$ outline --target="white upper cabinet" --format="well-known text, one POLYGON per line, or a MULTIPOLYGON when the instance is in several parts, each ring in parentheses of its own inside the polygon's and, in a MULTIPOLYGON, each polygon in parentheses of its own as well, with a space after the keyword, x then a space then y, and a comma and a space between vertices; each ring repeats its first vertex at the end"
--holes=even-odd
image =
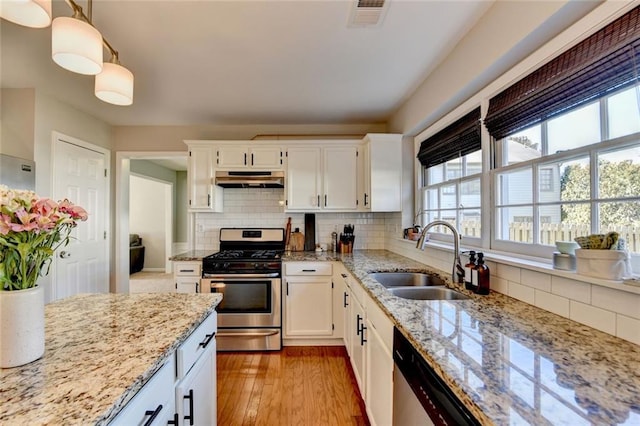
POLYGON ((235 143, 231 144, 218 145, 216 149, 216 169, 225 170, 241 170, 245 169, 266 170, 283 170, 282 151, 281 146, 253 146, 235 143))
POLYGON ((213 171, 213 148, 209 146, 189 146, 188 177, 189 211, 201 211, 222 212, 223 206, 223 195, 220 187, 215 186, 213 183, 214 172, 213 171))
POLYGON ((357 162, 358 148, 354 145, 342 146, 328 147, 324 148, 323 163, 323 193, 322 208, 330 210, 356 210, 358 206, 357 203, 357 162))
POLYGON ((300 210, 305 211, 357 211, 358 203, 358 192, 357 188, 358 174, 357 160, 359 141, 324 142, 308 141, 306 146, 290 146, 287 151, 287 210, 292 211, 300 210))
POLYGON ((363 154, 359 164, 361 171, 360 175, 362 184, 359 188, 359 205, 361 209, 374 212, 402 211, 402 134, 368 134, 364 139, 363 154))
POLYGON ((313 147, 289 147, 287 157, 286 187, 287 193, 287 210, 320 210, 321 184, 321 149, 313 147))

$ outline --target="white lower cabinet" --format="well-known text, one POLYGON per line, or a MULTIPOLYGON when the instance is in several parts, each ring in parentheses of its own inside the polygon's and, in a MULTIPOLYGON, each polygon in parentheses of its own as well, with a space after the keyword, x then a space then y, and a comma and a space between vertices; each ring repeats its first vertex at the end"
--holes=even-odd
POLYGON ((334 311, 339 302, 339 295, 334 287, 332 263, 328 262, 284 262, 283 267, 283 332, 284 344, 322 344, 326 341, 331 344, 330 338, 341 343, 342 335, 342 317, 337 326, 334 311))
POLYGON ((209 346, 188 373, 186 377, 177 384, 176 389, 175 401, 179 422, 179 424, 192 426, 197 425, 207 426, 216 424, 216 408, 215 385, 216 381, 215 360, 216 347, 214 338, 209 346))
POLYGON ((188 425, 215 426, 217 422, 216 403, 216 347, 217 315, 214 311, 203 321, 169 358, 165 363, 120 412, 110 424, 117 426, 146 425, 173 425, 177 426, 188 425))
POLYGON ((168 425, 170 421, 174 421, 175 413, 175 395, 174 390, 175 368, 175 358, 173 355, 153 376, 143 387, 127 404, 109 424, 118 426, 143 425, 168 425))
POLYGON ((366 382, 365 403, 369 420, 373 426, 378 425, 382 426, 391 424, 393 415, 393 380, 394 362, 392 354, 393 346, 393 324, 372 300, 367 306, 366 313, 367 317, 366 324, 366 359, 365 363, 366 369, 366 382))
POLYGON ((176 293, 195 293, 199 292, 199 288, 201 275, 201 261, 196 262, 190 261, 173 262, 175 289, 176 293))
POLYGON ((393 346, 393 323, 379 306, 365 291, 359 283, 344 269, 340 273, 345 283, 343 313, 345 320, 345 334, 344 343, 347 349, 355 378, 366 407, 368 417, 372 425, 384 426, 392 424, 393 412, 393 379, 394 363, 392 354, 393 346))

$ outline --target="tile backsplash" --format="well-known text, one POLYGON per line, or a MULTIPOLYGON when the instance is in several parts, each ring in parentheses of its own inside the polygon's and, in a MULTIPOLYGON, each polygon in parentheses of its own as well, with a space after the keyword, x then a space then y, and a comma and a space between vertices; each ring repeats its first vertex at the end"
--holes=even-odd
MULTIPOLYGON (((219 229, 225 227, 272 227, 285 228, 288 216, 292 218, 292 231, 298 227, 304 234, 304 213, 284 213, 285 192, 280 188, 225 188, 224 193, 224 213, 198 213, 195 217, 195 250, 217 250, 219 246, 219 229)), ((384 249, 387 215, 386 213, 330 213, 309 211, 315 213, 316 223, 316 243, 325 244, 330 248, 331 234, 334 230, 340 234, 345 224, 353 224, 355 228, 355 249, 384 249)))

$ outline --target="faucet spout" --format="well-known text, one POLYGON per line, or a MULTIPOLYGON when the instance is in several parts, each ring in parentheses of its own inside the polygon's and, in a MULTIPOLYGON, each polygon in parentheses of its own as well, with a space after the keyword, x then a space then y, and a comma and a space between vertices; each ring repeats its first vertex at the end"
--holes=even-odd
POLYGON ((454 255, 452 273, 452 282, 462 283, 464 278, 464 269, 461 263, 460 257, 459 246, 460 235, 456 228, 446 221, 436 220, 424 226, 416 247, 423 251, 425 248, 427 231, 435 226, 444 226, 452 231, 454 243, 454 255))

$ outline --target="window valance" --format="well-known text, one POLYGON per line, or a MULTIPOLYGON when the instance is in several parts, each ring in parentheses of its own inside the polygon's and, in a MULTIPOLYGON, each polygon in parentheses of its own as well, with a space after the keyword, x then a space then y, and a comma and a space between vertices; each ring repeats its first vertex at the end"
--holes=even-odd
POLYGON ((498 140, 518 131, 583 105, 597 98, 637 81, 640 64, 640 5, 511 86, 490 100, 488 112, 484 122, 491 135, 498 140))
POLYGON ((417 157, 421 164, 427 167, 431 167, 471 153, 481 149, 480 122, 480 106, 437 133, 422 142, 417 157))

